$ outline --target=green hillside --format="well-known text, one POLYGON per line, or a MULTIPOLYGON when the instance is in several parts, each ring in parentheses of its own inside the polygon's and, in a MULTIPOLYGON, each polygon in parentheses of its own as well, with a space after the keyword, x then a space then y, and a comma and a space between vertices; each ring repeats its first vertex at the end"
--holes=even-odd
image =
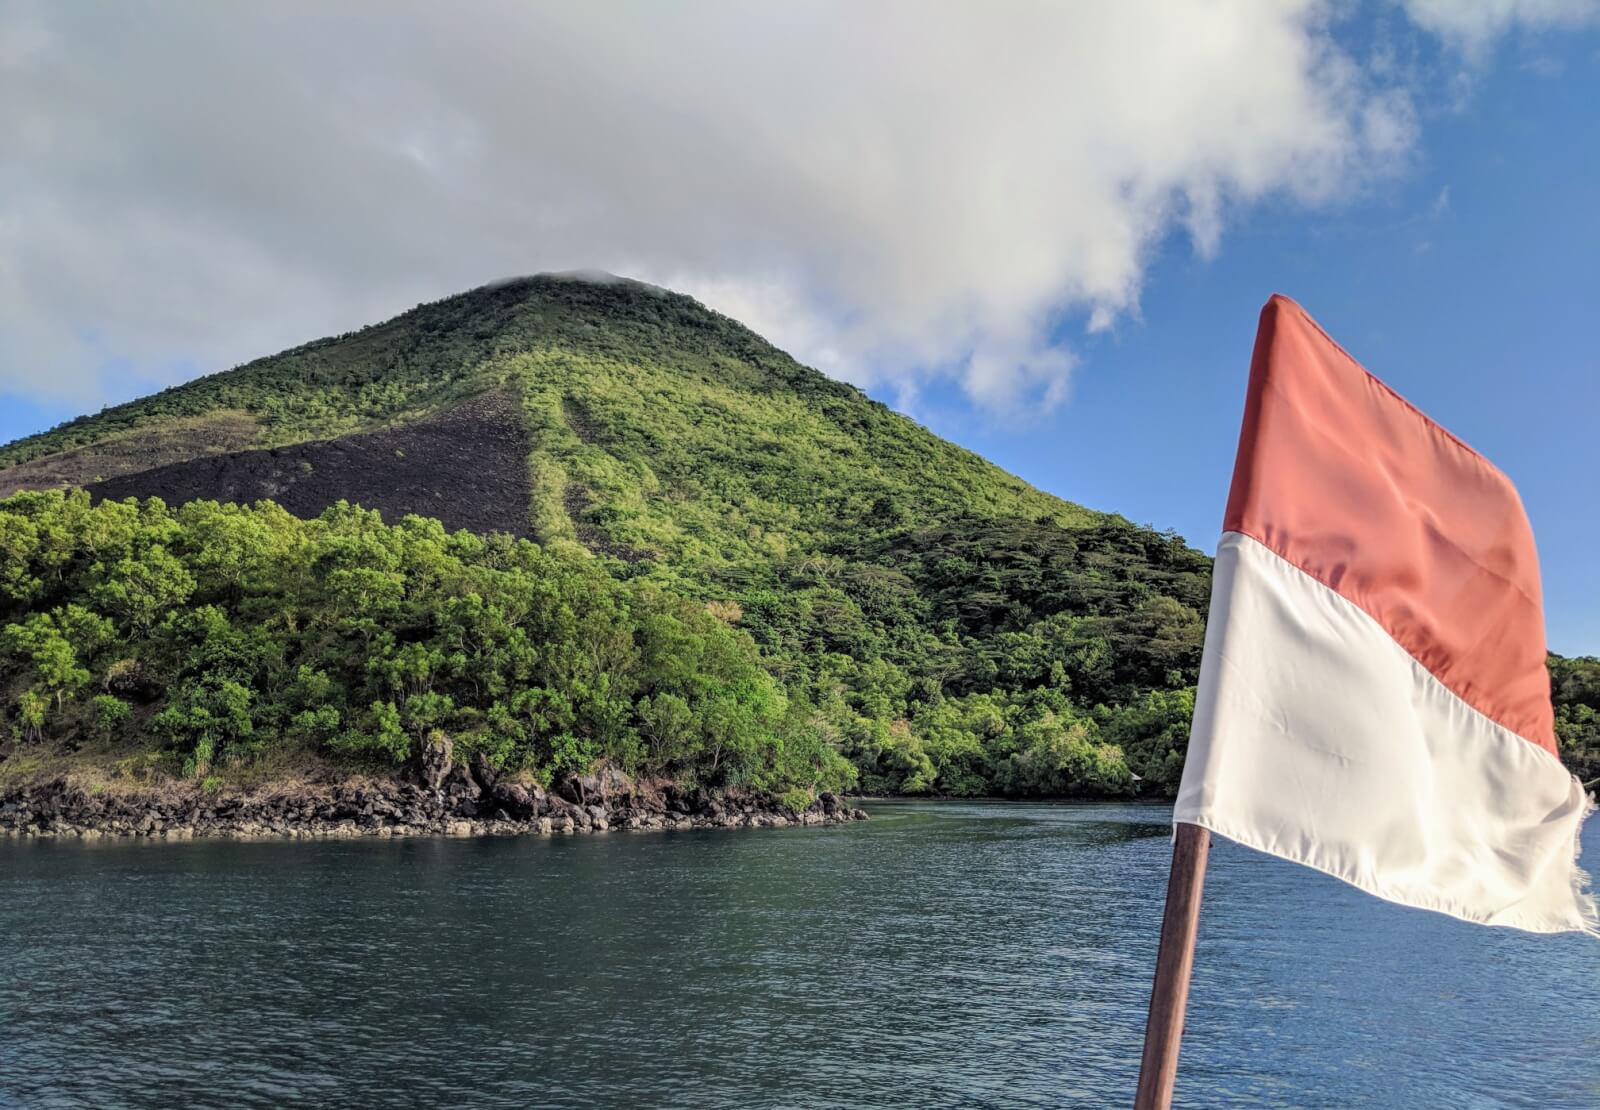
POLYGON ((249 768, 295 750, 363 761, 404 759, 434 730, 534 778, 608 759, 630 771, 704 783, 812 790, 854 784, 869 791, 1040 794, 1169 791, 1177 784, 1203 633, 1210 560, 1178 539, 1053 498, 793 359, 692 299, 633 282, 546 276, 493 285, 136 401, 0 449, 0 493, 86 484, 98 498, 26 492, 0 504, 0 692, 13 767, 75 744, 144 753, 196 774, 249 768), (280 500, 310 523, 276 509, 116 503, 157 493, 172 499, 280 500), (407 512, 529 539, 455 537, 407 512), (332 504, 355 489, 368 514, 332 504))

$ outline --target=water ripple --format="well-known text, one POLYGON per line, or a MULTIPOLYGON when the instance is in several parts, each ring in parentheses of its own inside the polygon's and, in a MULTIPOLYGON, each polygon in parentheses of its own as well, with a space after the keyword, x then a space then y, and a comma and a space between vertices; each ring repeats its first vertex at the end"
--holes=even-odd
MULTIPOLYGON (((48 1106, 283 1106, 288 1105, 1040 1107, 1126 1105, 1133 1085, 1168 853, 1166 811, 1152 807, 881 804, 869 825, 809 830, 471 841, 283 843, 0 843, 0 1102, 48 1106)), ((1180 1106, 1600 1107, 1600 944, 1476 928, 1369 900, 1324 877, 1221 844, 1213 854, 1180 1088, 1180 1106)))

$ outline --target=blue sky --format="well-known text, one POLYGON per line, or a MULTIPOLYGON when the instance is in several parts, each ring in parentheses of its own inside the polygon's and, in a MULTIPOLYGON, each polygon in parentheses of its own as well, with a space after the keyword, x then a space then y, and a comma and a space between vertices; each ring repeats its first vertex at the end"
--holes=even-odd
POLYGON ((1330 24, 1312 0, 1196 8, 1131 0, 1121 5, 1047 5, 1000 19, 979 6, 914 4, 831 21, 814 9, 696 3, 675 9, 487 4, 469 19, 418 8, 385 23, 382 51, 361 21, 327 11, 169 5, 131 17, 119 5, 0 8, 0 75, 13 91, 0 106, 0 440, 508 274, 596 267, 687 290, 1047 490, 1213 545, 1225 499, 1257 309, 1271 291, 1291 295, 1373 371, 1503 468, 1522 490, 1541 547, 1551 647, 1567 654, 1600 653, 1600 347, 1593 335, 1600 290, 1600 10, 1593 1, 1377 0, 1330 24))

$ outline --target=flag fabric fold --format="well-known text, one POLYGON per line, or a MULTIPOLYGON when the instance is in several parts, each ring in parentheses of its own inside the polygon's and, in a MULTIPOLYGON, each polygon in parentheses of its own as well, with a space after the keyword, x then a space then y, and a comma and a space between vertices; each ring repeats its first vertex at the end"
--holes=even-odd
POLYGON ((1365 371, 1290 300, 1274 296, 1262 310, 1234 476, 1214 573, 1212 598, 1190 747, 1174 816, 1250 847, 1327 872, 1379 897, 1472 921, 1542 932, 1597 929, 1596 909, 1577 864, 1577 838, 1592 801, 1557 758, 1536 551, 1516 489, 1500 472, 1365 371))

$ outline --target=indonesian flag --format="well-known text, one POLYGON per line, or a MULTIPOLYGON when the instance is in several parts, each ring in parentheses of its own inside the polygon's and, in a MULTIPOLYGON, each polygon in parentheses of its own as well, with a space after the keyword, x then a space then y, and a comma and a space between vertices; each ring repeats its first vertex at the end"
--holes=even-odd
POLYGON ((1261 314, 1234 477, 1220 540, 1191 741, 1174 816, 1255 849, 1321 870, 1379 897, 1476 922, 1542 932, 1597 929, 1596 909, 1576 860, 1577 837, 1591 801, 1556 756, 1536 549, 1518 494, 1503 474, 1364 370, 1294 302, 1274 295, 1261 314))

